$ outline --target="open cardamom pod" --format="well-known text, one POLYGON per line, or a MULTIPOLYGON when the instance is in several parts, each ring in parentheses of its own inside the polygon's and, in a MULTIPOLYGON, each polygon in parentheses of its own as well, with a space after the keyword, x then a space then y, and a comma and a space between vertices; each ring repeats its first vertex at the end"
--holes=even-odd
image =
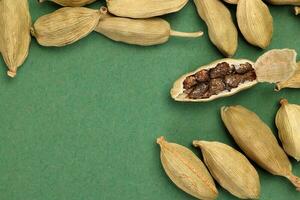
POLYGON ((298 6, 296 6, 294 7, 295 15, 298 15, 300 12, 300 7, 298 6))
POLYGON ((157 143, 160 145, 161 151, 160 156, 162 165, 166 173, 175 185, 187 193, 199 199, 208 200, 213 200, 217 198, 218 192, 216 188, 213 180, 211 176, 202 161, 190 150, 183 146, 174 143, 170 143, 165 140, 163 136, 157 139, 157 143))
POLYGON ((188 37, 199 37, 203 35, 203 32, 188 33, 171 30, 170 25, 168 22, 160 18, 142 19, 135 19, 116 17, 106 13, 107 9, 102 6, 101 11, 104 17, 101 19, 95 29, 95 31, 100 33, 113 40, 131 44, 146 46, 160 44, 167 42, 171 36, 188 37))
POLYGON ((267 52, 258 58, 255 63, 245 59, 231 59, 229 58, 215 61, 210 64, 201 67, 192 72, 186 74, 180 77, 174 84, 170 92, 173 99, 177 101, 194 102, 205 102, 214 100, 218 98, 230 96, 255 85, 259 82, 277 83, 284 82, 294 75, 297 68, 295 60, 296 60, 296 53, 294 50, 286 49, 275 49, 267 52))
POLYGON ((0 51, 6 64, 8 68, 7 74, 11 77, 15 77, 18 69, 24 62, 28 55, 31 38, 30 33, 31 22, 31 18, 29 10, 28 1, 26 0, 0 0, 0 28, 1 26, 0 35, 0 51))
POLYGON ((188 0, 157 0, 153 1, 145 0, 106 0, 109 12, 117 16, 123 17, 136 18, 147 18, 164 15, 167 14, 176 12, 180 10, 187 4, 188 0))
POLYGON ((267 2, 274 5, 300 5, 300 0, 266 0, 266 2, 267 2))
POLYGON ((300 122, 299 124, 300 118, 300 106, 295 104, 289 104, 287 100, 283 98, 280 102, 281 106, 277 113, 275 122, 279 132, 279 137, 282 143, 284 149, 287 154, 293 157, 298 161, 300 161, 300 122))
POLYGON ((258 47, 262 48, 266 48, 270 43, 272 38, 273 32, 273 19, 268 7, 264 3, 262 0, 239 0, 237 6, 237 19, 239 28, 245 39, 251 44, 258 47))
POLYGON ((81 7, 65 7, 58 10, 52 13, 43 16, 37 19, 33 26, 31 31, 32 35, 36 38, 39 44, 43 46, 54 46, 58 47, 67 45, 75 42, 81 39, 86 36, 91 32, 92 32, 97 25, 101 16, 101 12, 97 10, 81 7))
POLYGON ((200 148, 202 152, 205 163, 214 179, 224 188, 232 194, 237 197, 243 199, 258 199, 260 195, 260 182, 258 174, 256 170, 244 155, 239 152, 233 148, 225 144, 219 142, 197 141, 193 141, 193 145, 200 148))
POLYGON ((287 156, 283 150, 279 145, 274 135, 271 130, 256 114, 241 106, 231 106, 229 107, 221 107, 221 116, 223 121, 229 132, 235 141, 248 157, 254 161, 260 166, 272 174, 285 177, 300 191, 300 178, 292 174, 292 167, 290 162, 287 156))
POLYGON ((279 91, 284 88, 300 88, 300 62, 299 62, 295 72, 289 79, 285 81, 279 82, 276 84, 276 89, 274 90, 279 91))
POLYGON ((238 33, 236 28, 233 22, 230 12, 222 2, 218 0, 193 0, 197 8, 198 13, 205 22, 208 28, 209 34, 210 39, 212 42, 226 57, 230 57, 234 55, 237 49, 238 43, 238 33))
POLYGON ((46 2, 44 1, 49 1, 53 2, 62 6, 77 7, 84 6, 92 3, 96 1, 97 0, 38 0, 39 3, 46 2))

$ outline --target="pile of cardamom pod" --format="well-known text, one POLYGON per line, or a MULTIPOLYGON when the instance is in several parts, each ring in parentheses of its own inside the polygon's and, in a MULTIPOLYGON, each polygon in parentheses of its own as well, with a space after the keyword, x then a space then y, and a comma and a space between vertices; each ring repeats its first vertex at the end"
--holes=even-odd
POLYGON ((274 175, 285 177, 300 191, 300 178, 296 176, 292 173, 292 166, 286 153, 300 162, 300 126, 299 122, 300 116, 300 105, 290 104, 285 98, 280 101, 281 106, 277 113, 275 121, 283 147, 282 149, 270 128, 253 112, 242 106, 221 107, 221 117, 230 134, 246 156, 226 144, 214 141, 193 141, 193 145, 200 148, 202 152, 204 163, 190 150, 183 146, 173 143, 169 143, 162 137, 158 138, 157 141, 161 148, 161 163, 166 173, 173 182, 181 189, 187 193, 199 199, 208 200, 212 200, 217 198, 218 192, 213 179, 233 195, 242 199, 259 199, 260 195, 260 181, 259 176, 256 170, 246 157, 249 158, 262 168, 274 175))
MULTIPOLYGON (((48 0, 66 7, 41 17, 32 25, 28 4, 28 0, 1 0, 0 3, 0 50, 5 62, 9 69, 7 74, 11 77, 15 76, 18 68, 23 64, 28 54, 31 37, 30 33, 35 37, 40 45, 58 47, 67 45, 75 42, 86 36, 94 30, 113 40, 132 44, 145 46, 161 44, 167 42, 170 36, 189 37, 199 37, 203 34, 201 31, 192 33, 179 32, 172 30, 168 22, 158 17, 167 14, 176 12, 182 9, 189 1, 187 0, 162 0, 158 1, 144 0, 106 0, 108 8, 102 7, 98 10, 81 7, 95 2, 97 0, 48 0)), ((194 0, 197 9, 200 16, 208 26, 209 36, 212 42, 226 57, 230 57, 234 55, 236 51, 238 43, 238 33, 228 8, 219 0, 194 0)), ((262 0, 223 0, 228 3, 233 4, 237 4, 237 19, 239 28, 244 37, 249 43, 262 48, 266 48, 270 44, 273 31, 273 20, 268 8, 262 0)), ((300 0, 269 0, 268 3, 279 5, 300 5, 300 0)), ((295 7, 295 14, 299 14, 299 7, 295 7)), ((38 2, 43 2, 47 0, 38 0, 38 2)))

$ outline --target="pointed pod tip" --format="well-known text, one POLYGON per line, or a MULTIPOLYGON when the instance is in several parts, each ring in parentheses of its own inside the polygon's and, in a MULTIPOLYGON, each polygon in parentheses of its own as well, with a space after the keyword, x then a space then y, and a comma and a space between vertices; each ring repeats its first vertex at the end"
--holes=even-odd
POLYGON ((9 70, 8 72, 7 70, 7 75, 12 78, 14 78, 16 75, 16 71, 9 70))
POLYGON ((203 141, 199 140, 194 140, 192 143, 194 147, 198 147, 201 148, 203 144, 203 141))
POLYGON ((156 143, 160 145, 164 142, 166 141, 164 137, 162 136, 158 138, 157 137, 156 143))
POLYGON ((283 97, 280 101, 280 104, 283 105, 287 105, 288 104, 288 100, 284 98, 283 97))
POLYGON ((289 175, 285 177, 288 178, 291 183, 296 187, 296 190, 300 192, 300 178, 292 174, 289 175))

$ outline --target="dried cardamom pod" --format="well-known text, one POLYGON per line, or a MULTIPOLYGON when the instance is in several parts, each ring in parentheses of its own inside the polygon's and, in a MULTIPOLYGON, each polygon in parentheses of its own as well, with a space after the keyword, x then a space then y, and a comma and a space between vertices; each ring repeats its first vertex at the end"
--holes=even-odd
POLYGON ((210 39, 212 42, 226 57, 230 57, 234 55, 237 49, 238 43, 238 33, 236 28, 233 22, 230 12, 222 2, 218 0, 193 0, 197 8, 198 13, 205 22, 208 28, 209 34, 210 39))
POLYGON ((292 174, 292 167, 290 162, 287 156, 283 150, 279 145, 276 139, 271 130, 256 114, 241 106, 232 106, 228 107, 221 107, 221 116, 223 121, 229 132, 235 141, 248 157, 254 161, 260 166, 272 174, 285 177, 300 191, 300 178, 292 174))
POLYGON ((284 88, 300 88, 300 63, 299 61, 298 66, 295 72, 288 80, 280 82, 276 84, 276 89, 274 90, 279 91, 284 88))
POLYGON ((267 2, 274 5, 300 5, 300 0, 266 0, 266 2, 267 2))
POLYGON ((33 27, 31 31, 33 36, 35 36, 39 44, 45 46, 54 46, 58 47, 67 45, 75 42, 86 36, 95 29, 98 23, 101 15, 100 11, 82 7, 65 7, 58 10, 52 13, 43 16, 36 20, 33 27))
POLYGON ((296 53, 294 50, 286 49, 274 49, 276 50, 271 50, 259 57, 255 63, 244 59, 236 60, 238 59, 226 59, 218 60, 210 64, 201 67, 192 72, 186 74, 180 77, 174 84, 171 93, 172 98, 177 101, 194 102, 205 102, 214 100, 221 97, 225 97, 233 95, 241 91, 249 88, 255 85, 259 82, 277 83, 286 81, 293 76, 296 70, 296 61, 295 63, 296 53))
POLYGON ((15 77, 18 69, 24 62, 28 55, 31 38, 30 33, 31 22, 31 18, 30 14, 27 0, 0 0, 0 25, 1 29, 0 34, 0 51, 6 64, 8 68, 7 74, 11 77, 15 77))
POLYGON ((77 7, 84 6, 92 3, 96 1, 97 0, 38 0, 39 4, 40 3, 47 1, 50 1, 58 4, 62 6, 77 7))
POLYGON ((190 150, 183 146, 174 143, 170 143, 165 140, 163 136, 157 139, 157 143, 160 145, 161 151, 160 156, 162 165, 166 173, 173 182, 174 184, 187 193, 199 199, 208 200, 212 200, 217 198, 218 192, 216 188, 213 180, 211 176, 202 161, 190 150))
POLYGON ((300 12, 300 7, 296 6, 294 7, 295 15, 298 15, 300 12))
POLYGON ((295 104, 289 104, 287 100, 283 98, 280 102, 281 106, 277 113, 275 122, 279 132, 279 137, 282 143, 284 149, 287 154, 293 157, 298 161, 300 161, 300 125, 299 121, 300 119, 300 106, 295 104))
POLYGON ((117 16, 123 17, 136 18, 147 18, 164 15, 169 13, 173 13, 178 11, 180 10, 187 4, 188 0, 157 0, 153 1, 145 0, 106 0, 109 12, 117 16))
POLYGON ((225 144, 218 142, 197 141, 193 141, 193 145, 200 148, 202 152, 205 163, 209 170, 211 174, 218 183, 232 194, 242 199, 258 199, 260 195, 260 182, 258 174, 255 169, 245 156, 233 148, 225 144))
POLYGON ((237 4, 238 2, 238 0, 222 0, 225 1, 226 3, 233 4, 237 4))
POLYGON ((267 7, 262 0, 239 0, 237 6, 237 19, 239 28, 243 35, 246 40, 251 44, 258 47, 262 48, 266 48, 270 43, 272 38, 273 32, 273 19, 268 7, 267 7))
POLYGON ((203 32, 186 33, 177 31, 171 30, 170 25, 168 22, 160 18, 142 19, 135 19, 116 17, 106 13, 107 9, 102 6, 101 11, 104 17, 100 20, 95 30, 96 31, 115 41, 118 41, 126 43, 131 44, 146 46, 160 44, 164 43, 168 41, 170 36, 191 37, 199 37, 203 35, 203 32))

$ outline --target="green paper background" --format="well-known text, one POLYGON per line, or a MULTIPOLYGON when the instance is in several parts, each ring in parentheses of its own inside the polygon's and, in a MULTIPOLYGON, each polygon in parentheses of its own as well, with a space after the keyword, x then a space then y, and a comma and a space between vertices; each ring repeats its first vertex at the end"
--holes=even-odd
MULTIPOLYGON (((256 112, 277 133, 274 123, 275 114, 278 108, 278 102, 281 97, 287 98, 290 102, 300 104, 300 90, 287 89, 277 93, 273 91, 273 85, 261 84, 231 97, 221 99, 208 103, 179 103, 172 100, 169 95, 169 91, 174 81, 183 74, 222 57, 209 40, 206 26, 198 16, 194 5, 191 1, 184 9, 177 13, 165 16, 175 30, 190 31, 202 30, 206 33, 202 38, 196 39, 172 38, 167 44, 145 48, 114 42, 96 33, 91 34, 77 43, 61 48, 47 48, 39 46, 33 38, 29 57, 19 71, 15 79, 6 78, 6 67, 1 58, 0 68, 0 200, 130 200, 134 199, 147 200, 162 199, 166 200, 195 199, 177 188, 166 176, 161 165, 159 155, 160 150, 155 141, 158 136, 164 135, 168 140, 187 146, 200 156, 200 151, 191 146, 191 141, 196 139, 221 141, 236 147, 235 143, 222 124, 219 113, 220 106, 240 104, 256 112)), ((293 48, 300 52, 300 18, 293 15, 292 6, 269 6, 274 19, 274 35, 272 43, 268 49, 279 48, 293 48)), ((261 200, 271 200, 300 199, 300 195, 285 178, 274 176, 258 168, 261 181, 261 200)), ((248 45, 240 34, 239 47, 235 57, 254 60, 265 51, 248 45)), ((30 7, 33 20, 60 7, 50 3, 39 4, 34 0, 30 0, 30 7)), ((218 186, 220 200, 237 199, 218 186)), ((300 164, 291 159, 294 173, 300 177, 300 164)), ((105 2, 98 3, 89 6, 97 9, 105 2)), ((236 7, 229 6, 234 17, 236 7)))

